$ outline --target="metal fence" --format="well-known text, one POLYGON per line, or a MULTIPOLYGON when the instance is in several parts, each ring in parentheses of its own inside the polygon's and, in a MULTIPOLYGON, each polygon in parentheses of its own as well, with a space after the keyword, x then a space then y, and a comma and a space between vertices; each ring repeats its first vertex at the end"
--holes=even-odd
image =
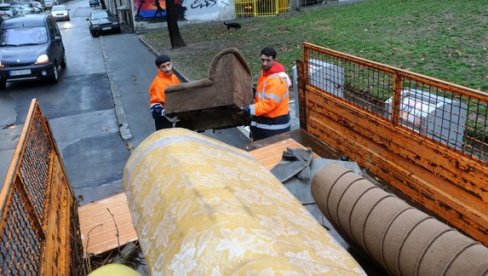
POLYGON ((289 0, 235 0, 235 9, 236 17, 246 17, 267 16, 271 16, 276 15, 280 13, 288 12, 289 8, 289 0))
POLYGON ((488 162, 488 94, 399 69, 358 58, 352 58, 330 50, 326 55, 321 51, 311 49, 307 51, 309 67, 309 81, 311 85, 328 91, 337 96, 393 123, 400 125, 416 134, 421 135, 475 158, 488 162))
POLYGON ((27 118, 10 167, 0 195, 0 275, 69 275, 84 274, 81 243, 77 213, 76 202, 70 187, 49 127, 35 98, 31 104, 27 118))
POLYGON ((311 44, 304 43, 304 60, 298 62, 299 76, 300 126, 381 178, 411 199, 466 233, 488 245, 488 138, 488 94, 483 92, 450 83, 311 44))

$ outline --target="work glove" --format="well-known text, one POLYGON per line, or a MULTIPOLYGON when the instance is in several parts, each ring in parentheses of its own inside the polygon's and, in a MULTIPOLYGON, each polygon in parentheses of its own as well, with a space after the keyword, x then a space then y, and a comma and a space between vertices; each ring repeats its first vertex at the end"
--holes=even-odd
POLYGON ((168 121, 174 124, 180 121, 178 117, 174 116, 173 117, 165 116, 168 121))
POLYGON ((165 116, 168 121, 172 123, 172 126, 173 128, 176 127, 176 123, 180 121, 178 117, 174 116, 173 117, 165 116))
POLYGON ((156 104, 150 108, 150 110, 152 114, 153 119, 157 119, 163 116, 164 116, 164 109, 162 105, 158 104, 156 104))

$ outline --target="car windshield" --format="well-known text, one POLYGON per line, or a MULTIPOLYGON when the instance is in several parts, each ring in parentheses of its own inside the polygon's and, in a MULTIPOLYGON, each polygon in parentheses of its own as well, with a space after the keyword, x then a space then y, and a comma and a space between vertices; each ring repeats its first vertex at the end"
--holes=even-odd
POLYGON ((63 5, 57 5, 59 6, 54 6, 52 7, 52 11, 55 11, 66 10, 65 6, 63 5))
POLYGON ((48 39, 47 31, 46 27, 24 27, 20 28, 14 28, 2 29, 0 35, 0 46, 14 46, 29 45, 42 44, 47 43, 48 39))
POLYGON ((104 11, 99 12, 93 13, 92 12, 91 18, 94 19, 99 19, 108 18, 108 14, 104 11))

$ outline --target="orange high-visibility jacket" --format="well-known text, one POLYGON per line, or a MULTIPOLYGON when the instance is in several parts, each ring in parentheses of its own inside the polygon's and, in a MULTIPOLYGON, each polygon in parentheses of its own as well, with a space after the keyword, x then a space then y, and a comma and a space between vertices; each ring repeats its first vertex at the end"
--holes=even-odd
POLYGON ((266 76, 261 74, 258 80, 254 104, 250 106, 250 111, 251 115, 271 118, 275 118, 289 113, 289 92, 288 88, 291 84, 288 75, 284 72, 278 72, 266 76))
POLYGON ((180 84, 179 80, 174 73, 171 76, 167 76, 162 72, 159 69, 157 74, 153 80, 149 88, 148 92, 150 96, 149 106, 153 106, 156 104, 160 104, 164 106, 165 102, 165 91, 168 87, 180 84))

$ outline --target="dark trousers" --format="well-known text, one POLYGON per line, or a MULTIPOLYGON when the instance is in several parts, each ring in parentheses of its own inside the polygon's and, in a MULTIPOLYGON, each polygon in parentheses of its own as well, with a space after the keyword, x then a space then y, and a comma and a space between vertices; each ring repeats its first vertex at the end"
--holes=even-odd
POLYGON ((254 141, 263 139, 282 133, 290 131, 290 127, 283 128, 277 129, 268 129, 259 127, 257 126, 263 125, 274 126, 286 124, 290 123, 290 118, 289 114, 284 115, 273 118, 264 117, 260 116, 256 116, 252 118, 250 138, 254 141), (256 125, 252 125, 255 121, 256 125))
POLYGON ((263 129, 252 126, 251 126, 250 130, 251 132, 250 137, 255 141, 263 139, 282 133, 290 131, 290 127, 284 129, 274 130, 263 129))

